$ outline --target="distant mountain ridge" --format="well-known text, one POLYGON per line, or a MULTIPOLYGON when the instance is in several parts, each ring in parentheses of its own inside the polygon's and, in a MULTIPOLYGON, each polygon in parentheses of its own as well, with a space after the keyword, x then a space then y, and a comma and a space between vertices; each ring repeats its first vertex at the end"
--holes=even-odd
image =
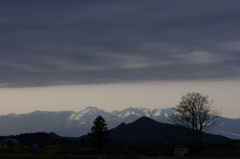
MULTIPOLYGON (((0 135, 14 135, 22 133, 31 132, 54 132, 62 136, 66 136, 77 137, 87 134, 90 130, 93 124, 94 119, 99 115, 103 116, 103 117, 107 122, 109 129, 113 128, 120 124, 124 122, 129 123, 133 122, 143 116, 145 116, 160 122, 169 123, 169 118, 175 111, 171 108, 160 109, 156 109, 150 110, 151 109, 140 107, 142 108, 127 108, 121 111, 116 110, 111 112, 107 112, 103 110, 96 107, 89 106, 82 110, 78 112, 70 111, 35 111, 30 113, 22 114, 13 114, 15 113, 0 116, 0 135)), ((240 119, 231 119, 220 117, 219 120, 222 123, 218 126, 214 127, 208 132, 211 133, 221 135, 235 139, 240 139, 240 119)))

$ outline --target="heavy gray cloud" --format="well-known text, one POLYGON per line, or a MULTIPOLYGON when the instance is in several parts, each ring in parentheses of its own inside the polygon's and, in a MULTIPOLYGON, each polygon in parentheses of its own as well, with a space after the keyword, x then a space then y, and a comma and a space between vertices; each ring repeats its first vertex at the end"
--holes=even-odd
POLYGON ((0 81, 0 87, 16 87, 85 84, 114 83, 121 83, 147 81, 210 80, 235 80, 240 78, 240 19, 239 0, 233 0, 227 1, 223 0, 211 1, 207 0, 195 1, 188 0, 176 1, 169 0, 157 1, 126 0, 120 1, 100 1, 54 0, 50 1, 24 0, 1 0, 0 9, 0 81))

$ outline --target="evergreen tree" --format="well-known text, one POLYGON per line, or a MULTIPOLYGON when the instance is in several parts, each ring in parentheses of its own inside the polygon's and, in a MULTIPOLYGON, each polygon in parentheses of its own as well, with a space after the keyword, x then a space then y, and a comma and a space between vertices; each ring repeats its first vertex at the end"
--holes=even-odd
POLYGON ((105 119, 101 116, 100 115, 94 120, 93 124, 94 124, 92 128, 91 129, 92 132, 87 134, 92 138, 92 140, 94 145, 97 149, 101 149, 103 147, 107 145, 107 144, 110 140, 110 139, 106 137, 109 136, 110 131, 108 130, 107 125, 105 119))

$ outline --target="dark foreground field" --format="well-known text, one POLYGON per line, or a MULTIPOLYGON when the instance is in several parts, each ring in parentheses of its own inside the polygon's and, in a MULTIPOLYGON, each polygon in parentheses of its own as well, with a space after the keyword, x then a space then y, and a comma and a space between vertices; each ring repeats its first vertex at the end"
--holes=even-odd
POLYGON ((97 156, 93 157, 79 156, 0 156, 1 159, 240 159, 240 157, 105 157, 101 156, 99 157, 97 156))
POLYGON ((185 157, 170 157, 171 153, 166 149, 150 149, 146 148, 128 149, 123 149, 109 148, 98 150, 93 148, 89 148, 76 146, 48 146, 37 149, 32 148, 27 146, 22 146, 19 148, 0 148, 0 159, 100 159, 159 159, 240 159, 240 140, 233 141, 224 143, 215 143, 209 144, 205 146, 200 150, 196 152, 191 152, 187 153, 185 157))

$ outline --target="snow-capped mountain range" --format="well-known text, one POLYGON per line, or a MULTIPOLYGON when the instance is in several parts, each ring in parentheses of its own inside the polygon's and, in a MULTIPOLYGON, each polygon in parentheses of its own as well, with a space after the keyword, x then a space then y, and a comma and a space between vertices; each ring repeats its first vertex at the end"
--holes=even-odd
MULTIPOLYGON (((54 132, 62 136, 66 136, 77 137, 87 134, 90 130, 93 125, 94 119, 100 114, 107 122, 109 129, 113 128, 124 122, 126 123, 130 123, 134 121, 143 116, 148 117, 160 122, 169 123, 169 117, 175 112, 172 108, 158 109, 151 110, 147 108, 127 108, 121 111, 116 110, 111 112, 107 112, 96 107, 89 106, 82 110, 78 112, 70 111, 35 111, 30 113, 22 114, 13 114, 15 113, 0 116, 0 135, 13 135, 22 133, 39 132, 54 132)), ((209 132, 210 133, 226 136, 235 139, 240 139, 240 119, 231 119, 220 117, 219 120, 222 123, 217 126, 212 128, 209 132)))

